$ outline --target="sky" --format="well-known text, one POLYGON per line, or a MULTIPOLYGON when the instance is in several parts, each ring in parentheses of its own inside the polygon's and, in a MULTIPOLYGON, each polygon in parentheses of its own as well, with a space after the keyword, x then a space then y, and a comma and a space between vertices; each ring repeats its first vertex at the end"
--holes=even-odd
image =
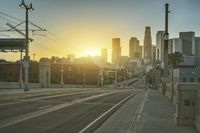
MULTIPOLYGON (((112 47, 112 38, 117 37, 121 39, 122 55, 128 55, 128 49, 129 39, 132 37, 137 37, 140 41, 140 45, 143 45, 144 31, 146 26, 151 26, 152 41, 155 46, 156 40, 156 32, 164 29, 165 3, 169 3, 170 14, 169 15, 169 30, 170 38, 179 37, 179 32, 188 31, 195 31, 196 36, 200 36, 200 0, 25 0, 26 3, 32 3, 35 10, 29 13, 29 20, 39 26, 46 29, 49 32, 35 32, 34 36, 31 31, 29 36, 35 40, 30 43, 30 50, 29 48, 31 59, 34 52, 37 60, 42 57, 49 57, 54 56, 65 57, 69 54, 75 54, 76 57, 85 56, 89 54, 93 55, 97 54, 100 55, 102 47, 108 49, 109 60, 111 60, 112 47)), ((20 21, 13 19, 2 14, 2 12, 24 21, 25 19, 25 9, 23 9, 18 6, 21 2, 21 0, 0 0, 0 30, 7 29, 6 22, 9 22, 14 25, 17 25, 20 21)), ((0 58, 8 60, 19 60, 19 53, 0 53, 0 58)), ((11 32, 0 32, 0 36, 2 39, 5 35, 9 35, 10 38, 15 37, 22 37, 21 35, 11 32)), ((30 29, 37 29, 30 24, 30 29)), ((24 29, 23 25, 17 29, 24 29)))

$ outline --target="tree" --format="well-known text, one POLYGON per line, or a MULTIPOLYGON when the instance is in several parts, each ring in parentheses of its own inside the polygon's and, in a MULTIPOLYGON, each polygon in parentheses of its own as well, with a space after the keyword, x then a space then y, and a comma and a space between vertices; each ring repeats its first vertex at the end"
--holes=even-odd
POLYGON ((172 83, 173 81, 173 70, 174 68, 178 68, 180 63, 183 62, 183 57, 182 53, 178 52, 174 52, 176 53, 172 53, 168 54, 168 63, 170 67, 171 65, 172 77, 172 83))
POLYGON ((4 59, 0 59, 0 62, 8 62, 4 59))
MULTIPOLYGON (((174 90, 173 83, 173 70, 174 68, 178 68, 180 63, 183 62, 183 57, 182 53, 178 52, 173 53, 169 54, 168 55, 168 63, 171 67, 172 75, 172 98, 174 94, 173 88, 174 90)), ((171 100, 172 102, 172 99, 171 100)))
POLYGON ((183 57, 182 53, 178 52, 174 52, 176 53, 172 53, 168 54, 168 64, 173 68, 178 68, 178 67, 181 62, 183 62, 183 57))

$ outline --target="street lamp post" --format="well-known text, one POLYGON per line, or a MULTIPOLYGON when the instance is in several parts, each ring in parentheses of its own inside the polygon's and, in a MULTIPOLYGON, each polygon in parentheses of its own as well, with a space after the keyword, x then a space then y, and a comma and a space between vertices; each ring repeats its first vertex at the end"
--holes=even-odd
POLYGON ((29 4, 29 5, 24 2, 24 0, 22 0, 22 2, 19 6, 23 8, 25 8, 26 12, 25 23, 26 26, 24 27, 26 27, 25 32, 26 30, 25 42, 26 40, 25 51, 25 60, 23 66, 24 64, 25 72, 25 86, 24 91, 28 91, 29 90, 28 85, 29 80, 28 82, 29 65, 29 45, 28 47, 29 43, 29 38, 28 25, 29 21, 28 20, 28 15, 29 11, 32 11, 33 10, 32 3, 29 4))
POLYGON ((168 77, 168 41, 169 37, 168 28, 168 19, 169 9, 169 5, 167 2, 165 5, 165 27, 164 42, 164 77, 162 83, 163 81, 162 86, 162 94, 165 94, 166 89, 166 85, 168 77))
POLYGON ((169 4, 167 4, 169 3, 165 4, 165 10, 166 8, 165 15, 165 27, 164 42, 164 77, 168 77, 168 42, 169 38, 168 27, 168 20, 169 8, 169 4))

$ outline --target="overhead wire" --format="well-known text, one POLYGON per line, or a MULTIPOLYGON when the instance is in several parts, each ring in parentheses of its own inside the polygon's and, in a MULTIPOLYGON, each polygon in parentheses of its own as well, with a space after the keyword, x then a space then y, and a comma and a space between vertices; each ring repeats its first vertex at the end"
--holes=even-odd
POLYGON ((61 55, 65 54, 64 53, 55 49, 53 49, 49 47, 45 46, 47 45, 43 45, 39 42, 35 41, 33 43, 37 44, 35 45, 30 45, 33 46, 37 47, 37 46, 41 48, 41 45, 44 49, 48 50, 47 49, 54 52, 55 53, 61 55))
POLYGON ((72 48, 80 51, 83 53, 85 52, 81 49, 80 48, 76 48, 72 45, 67 45, 65 44, 70 44, 58 36, 48 30, 46 31, 51 35, 55 37, 55 39, 52 39, 57 42, 59 41, 59 43, 58 44, 63 46, 66 47, 72 48))
POLYGON ((17 20, 21 22, 23 22, 23 20, 17 18, 5 13, 1 10, 0 9, 0 14, 4 15, 13 19, 17 20))
MULTIPOLYGON (((68 47, 75 49, 77 49, 83 52, 83 50, 78 48, 72 47, 74 46, 66 45, 67 44, 65 43, 70 44, 63 39, 55 34, 49 30, 44 29, 39 26, 38 26, 32 22, 30 21, 29 21, 33 26, 38 28, 42 30, 42 29, 46 31, 49 35, 53 36, 55 38, 53 38, 49 36, 44 36, 47 37, 47 38, 52 40, 61 46, 68 47)), ((23 20, 19 19, 8 14, 3 12, 3 11, 0 10, 0 14, 1 14, 8 17, 16 20, 20 22, 24 22, 23 20)), ((11 20, 1 16, 0 17, 1 18, 12 23, 19 25, 19 24, 11 20)), ((24 28, 24 26, 20 25, 21 26, 24 28)), ((16 35, 17 33, 16 34, 13 30, 12 33, 13 31, 16 35)), ((37 43, 36 41, 35 43, 37 43)))

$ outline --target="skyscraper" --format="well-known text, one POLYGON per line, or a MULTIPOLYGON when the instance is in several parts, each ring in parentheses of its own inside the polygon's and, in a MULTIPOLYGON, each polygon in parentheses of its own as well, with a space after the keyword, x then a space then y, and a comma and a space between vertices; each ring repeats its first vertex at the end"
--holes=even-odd
POLYGON ((178 52, 182 53, 182 39, 178 38, 173 38, 173 52, 178 52))
POLYGON ((192 55, 195 55, 195 33, 193 32, 180 32, 179 34, 179 38, 182 39, 182 51, 184 55, 190 55, 188 56, 192 55))
POLYGON ((121 56, 121 51, 120 42, 120 38, 113 38, 112 41, 112 64, 119 65, 119 61, 121 56))
POLYGON ((160 60, 158 61, 163 62, 164 54, 164 31, 158 31, 156 35, 156 54, 157 60, 160 60))
POLYGON ((102 63, 105 64, 107 63, 107 49, 103 48, 101 52, 102 63))
POLYGON ((200 56, 200 37, 196 37, 195 40, 195 50, 196 48, 195 54, 196 56, 200 56))
POLYGON ((152 59, 152 45, 151 32, 151 28, 149 27, 145 27, 145 31, 144 42, 144 60, 145 62, 143 63, 148 63, 146 64, 151 63, 152 59))
POLYGON ((138 52, 139 48, 139 39, 138 41, 136 37, 132 37, 129 41, 129 59, 131 60, 137 58, 139 58, 139 50, 138 52))
POLYGON ((142 48, 143 48, 140 44, 138 50, 139 54, 139 58, 142 58, 142 48))
POLYGON ((154 45, 152 45, 152 62, 153 64, 156 63, 156 46, 154 45))

